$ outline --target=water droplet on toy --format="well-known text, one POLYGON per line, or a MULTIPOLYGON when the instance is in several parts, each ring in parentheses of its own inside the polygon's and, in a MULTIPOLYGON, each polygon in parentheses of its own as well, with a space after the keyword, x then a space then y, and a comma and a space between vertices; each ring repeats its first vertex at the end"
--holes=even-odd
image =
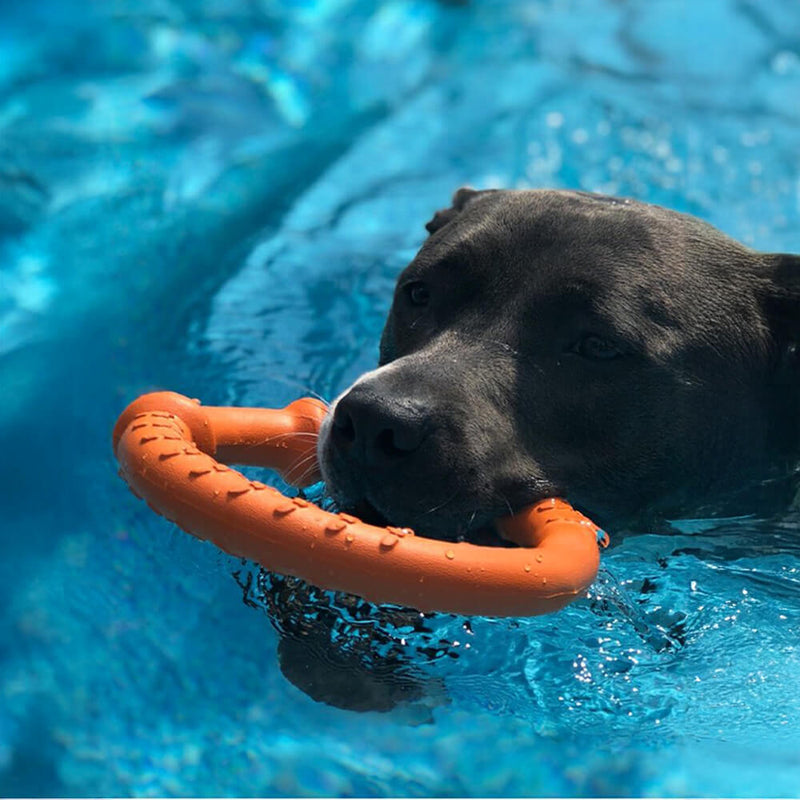
POLYGON ((452 549, 448 549, 445 553, 446 557, 451 560, 455 558, 455 554, 453 550, 452 549))

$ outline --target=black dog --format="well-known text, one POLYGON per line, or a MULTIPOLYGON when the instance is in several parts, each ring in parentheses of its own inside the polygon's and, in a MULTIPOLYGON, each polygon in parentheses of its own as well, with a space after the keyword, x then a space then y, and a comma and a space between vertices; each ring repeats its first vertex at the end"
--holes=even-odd
POLYGON ((319 456, 327 485, 340 505, 438 536, 465 536, 499 517, 549 495, 564 496, 610 529, 689 515, 749 512, 758 501, 754 487, 792 491, 791 477, 800 453, 800 256, 758 254, 695 218, 643 203, 572 191, 461 191, 455 194, 452 207, 436 214, 426 227, 431 235, 399 279, 381 344, 380 368, 363 376, 337 400, 320 437, 319 456))
MULTIPOLYGON (((380 367, 359 380, 336 401, 319 437, 319 457, 328 488, 340 505, 367 516, 443 537, 485 538, 487 523, 547 496, 564 496, 610 530, 684 516, 776 510, 793 497, 800 442, 800 257, 756 253, 694 218, 638 202, 569 191, 476 191, 460 189, 449 209, 437 213, 427 227, 431 235, 400 277, 381 343, 380 367)), ((315 698, 342 707, 386 709, 427 692, 397 657, 383 664, 343 654, 324 624, 283 639, 280 652, 284 674, 315 698), (360 684, 369 678, 369 697, 361 698, 360 684)))

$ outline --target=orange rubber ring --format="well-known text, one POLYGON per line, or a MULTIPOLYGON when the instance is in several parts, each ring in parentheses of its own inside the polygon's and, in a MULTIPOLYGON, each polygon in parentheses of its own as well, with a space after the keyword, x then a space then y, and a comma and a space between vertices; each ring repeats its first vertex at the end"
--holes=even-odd
POLYGON ((136 495, 145 499, 152 509, 199 538, 209 540, 230 554, 255 561, 273 572, 299 577, 320 588, 347 592, 377 603, 391 603, 428 611, 490 616, 531 616, 557 611, 585 592, 596 576, 599 565, 598 527, 561 499, 548 499, 496 522, 501 535, 521 546, 516 548, 487 547, 429 539, 402 528, 371 526, 347 514, 332 514, 301 498, 290 499, 275 489, 249 479, 219 461, 275 467, 290 484, 308 485, 321 479, 316 466, 316 435, 327 408, 321 402, 305 397, 280 410, 210 407, 170 391, 143 395, 124 411, 114 428, 113 441, 122 476, 136 495))

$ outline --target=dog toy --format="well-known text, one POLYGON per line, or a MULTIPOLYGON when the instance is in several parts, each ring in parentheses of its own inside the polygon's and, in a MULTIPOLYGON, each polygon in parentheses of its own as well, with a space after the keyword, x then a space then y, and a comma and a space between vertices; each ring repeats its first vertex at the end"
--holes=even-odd
POLYGON ((316 440, 326 405, 309 397, 296 401, 281 410, 201 406, 199 402, 169 391, 140 396, 122 413, 113 431, 113 445, 122 476, 134 494, 146 500, 152 509, 196 537, 210 541, 228 553, 257 562, 273 572, 299 577, 320 588, 347 592, 377 603, 397 604, 421 610, 490 616, 532 616, 556 611, 586 592, 599 567, 599 546, 608 540, 595 524, 559 498, 542 501, 496 523, 499 534, 520 547, 491 547, 429 539, 406 528, 372 526, 347 513, 330 513, 300 497, 292 498, 227 466, 225 462, 275 468, 289 484, 302 487, 320 480, 316 459, 316 440))

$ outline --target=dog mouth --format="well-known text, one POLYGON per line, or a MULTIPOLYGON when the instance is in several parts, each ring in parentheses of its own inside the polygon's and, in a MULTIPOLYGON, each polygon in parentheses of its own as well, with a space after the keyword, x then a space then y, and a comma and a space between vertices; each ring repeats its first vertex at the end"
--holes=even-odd
MULTIPOLYGON (((428 528, 422 522, 414 532, 425 537, 444 541, 463 542, 482 546, 505 547, 515 546, 500 536, 493 521, 487 520, 477 524, 467 525, 465 521, 454 521, 450 524, 440 525, 432 525, 428 528)), ((361 498, 354 502, 343 504, 343 509, 369 524, 384 527, 398 522, 385 514, 366 498, 361 498)))
POLYGON ((381 527, 390 526, 410 528, 421 536, 442 541, 465 542, 486 546, 509 546, 497 531, 496 521, 548 495, 539 492, 540 487, 532 488, 529 481, 517 481, 495 488, 491 476, 477 466, 475 459, 460 458, 461 470, 457 475, 450 462, 436 449, 431 449, 424 460, 413 460, 414 453, 406 454, 405 464, 401 458, 388 464, 389 455, 384 449, 372 454, 372 462, 342 433, 338 442, 333 433, 331 413, 322 425, 318 446, 318 456, 326 493, 334 508, 354 515, 368 524, 381 527))
POLYGON ((347 506, 346 510, 353 514, 366 523, 380 527, 384 527, 392 524, 390 520, 377 509, 371 502, 366 499, 360 499, 354 503, 348 504, 344 504, 347 506))

